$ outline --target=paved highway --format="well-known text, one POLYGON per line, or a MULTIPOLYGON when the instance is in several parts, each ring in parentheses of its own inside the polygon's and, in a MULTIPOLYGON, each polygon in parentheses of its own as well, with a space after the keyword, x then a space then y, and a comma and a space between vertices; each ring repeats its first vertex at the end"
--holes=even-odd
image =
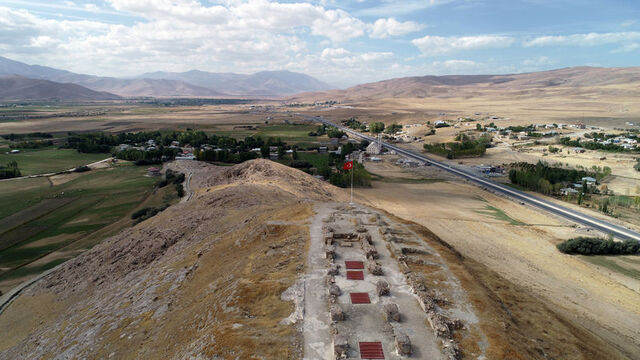
MULTIPOLYGON (((382 146, 403 155, 421 162, 426 163, 459 176, 487 189, 506 196, 520 202, 535 206, 544 210, 580 224, 597 229, 607 234, 611 234, 620 239, 631 239, 640 241, 640 233, 616 224, 611 223, 569 208, 565 207, 535 196, 492 181, 483 177, 430 158, 418 153, 411 151, 383 142, 382 146)), ((337 127, 347 133, 367 140, 371 142, 377 141, 375 138, 362 134, 344 126, 333 123, 321 117, 307 117, 308 120, 324 123, 324 124, 337 127)))

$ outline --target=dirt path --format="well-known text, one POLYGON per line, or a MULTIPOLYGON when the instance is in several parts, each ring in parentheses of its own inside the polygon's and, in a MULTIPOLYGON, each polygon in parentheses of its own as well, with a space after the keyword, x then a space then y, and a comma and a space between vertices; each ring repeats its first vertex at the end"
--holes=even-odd
POLYGON ((304 359, 332 359, 330 324, 329 315, 327 311, 327 290, 325 281, 326 269, 323 251, 322 226, 323 226, 322 218, 326 217, 332 210, 330 204, 317 204, 314 209, 317 213, 310 227, 310 245, 307 257, 307 272, 305 276, 304 317, 303 325, 304 347, 304 359))

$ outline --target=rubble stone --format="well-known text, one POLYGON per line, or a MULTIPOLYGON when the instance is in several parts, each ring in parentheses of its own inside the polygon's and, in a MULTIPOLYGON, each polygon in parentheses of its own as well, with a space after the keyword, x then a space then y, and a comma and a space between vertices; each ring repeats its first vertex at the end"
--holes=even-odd
POLYGON ((404 333, 399 332, 401 333, 396 334, 395 339, 396 347, 399 355, 406 356, 410 355, 412 352, 411 342, 408 336, 404 333))
POLYGON ((392 303, 388 303, 383 306, 385 320, 388 322, 394 321, 399 322, 400 320, 400 315, 397 304, 392 303))
POLYGON ((335 284, 331 284, 329 287, 329 295, 332 296, 336 296, 336 297, 341 295, 341 291, 339 287, 336 285, 335 284))
POLYGON ((331 319, 333 321, 344 321, 345 319, 345 315, 342 309, 339 305, 335 304, 332 304, 330 309, 331 319))
POLYGON ((376 284, 376 288, 378 296, 390 295, 390 287, 388 282, 384 280, 379 280, 376 284))
POLYGON ((349 349, 349 345, 346 336, 345 336, 341 334, 337 334, 334 338, 334 351, 336 358, 346 358, 349 349))
POLYGON ((378 276, 383 275, 383 271, 382 268, 379 263, 378 263, 374 261, 368 261, 367 264, 367 269, 372 275, 376 275, 378 276))

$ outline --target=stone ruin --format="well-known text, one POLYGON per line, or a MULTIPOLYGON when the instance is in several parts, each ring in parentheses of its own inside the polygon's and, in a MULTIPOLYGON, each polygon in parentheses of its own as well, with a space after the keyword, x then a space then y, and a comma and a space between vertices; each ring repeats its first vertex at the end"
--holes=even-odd
POLYGON ((333 263, 331 263, 327 271, 327 275, 335 276, 340 274, 339 273, 340 265, 333 263))
POLYGON ((400 322, 401 317, 397 305, 393 303, 388 303, 383 306, 383 313, 386 321, 389 322, 393 321, 397 322, 400 322))
POLYGON ((345 314, 341 307, 337 304, 336 305, 335 303, 331 305, 330 310, 331 321, 337 322, 338 321, 344 321, 345 319, 345 314))
POLYGON ((379 280, 376 284, 376 289, 378 296, 389 296, 390 294, 390 286, 388 282, 384 280, 379 280))
POLYGON ((329 287, 329 296, 331 300, 332 303, 336 301, 337 297, 338 297, 341 295, 341 291, 339 287, 335 284, 330 284, 329 287))
POLYGON ((371 260, 370 260, 368 261, 367 262, 367 269, 372 275, 376 275, 378 276, 383 275, 383 271, 381 265, 375 261, 371 260))
POLYGON ((399 332, 395 334, 395 344, 399 355, 403 356, 407 356, 411 355, 412 351, 411 342, 409 338, 406 334, 402 332, 399 332))
POLYGON ((349 346, 346 336, 341 334, 336 334, 334 337, 334 352, 336 359, 343 359, 347 358, 348 354, 349 346))
POLYGON ((444 314, 440 312, 437 307, 437 303, 445 303, 447 299, 439 299, 430 294, 421 277, 411 271, 406 261, 406 257, 398 257, 400 268, 405 275, 408 284, 419 299, 419 303, 427 315, 428 322, 434 331, 437 337, 440 338, 443 344, 443 350, 446 357, 451 360, 457 360, 461 358, 461 353, 458 345, 453 337, 453 331, 464 327, 463 321, 457 320, 452 320, 444 314))
POLYGON ((336 258, 336 250, 335 245, 325 245, 325 258, 332 261, 336 258))

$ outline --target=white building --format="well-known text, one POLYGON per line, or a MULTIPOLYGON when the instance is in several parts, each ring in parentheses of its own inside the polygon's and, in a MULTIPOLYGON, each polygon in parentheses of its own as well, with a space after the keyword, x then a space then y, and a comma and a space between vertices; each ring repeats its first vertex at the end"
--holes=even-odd
POLYGON ((366 149, 366 153, 370 155, 377 155, 381 153, 381 149, 378 143, 377 142, 373 142, 369 144, 366 149))

